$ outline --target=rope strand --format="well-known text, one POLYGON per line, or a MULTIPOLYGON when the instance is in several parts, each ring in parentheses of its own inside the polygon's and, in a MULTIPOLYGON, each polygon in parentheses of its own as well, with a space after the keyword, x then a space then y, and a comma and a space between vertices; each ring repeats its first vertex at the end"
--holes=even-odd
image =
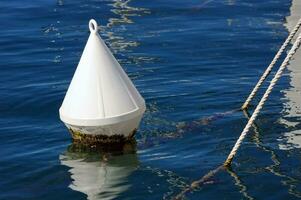
POLYGON ((224 166, 228 166, 230 165, 240 146, 245 137, 253 123, 257 117, 267 99, 272 91, 272 90, 277 82, 281 76, 284 70, 289 63, 292 57, 296 52, 300 45, 301 41, 301 32, 293 45, 293 46, 287 55, 285 59, 278 70, 276 74, 270 83, 269 87, 268 88, 261 99, 254 112, 248 122, 237 141, 236 142, 228 157, 224 163, 224 166))
MULTIPOLYGON (((275 85, 281 76, 284 70, 289 63, 289 62, 298 49, 301 43, 301 32, 298 37, 289 52, 279 68, 276 74, 270 83, 270 84, 260 101, 251 117, 249 119, 247 124, 235 144, 223 165, 219 166, 215 169, 210 171, 201 178, 193 182, 181 192, 174 198, 175 200, 182 199, 187 192, 189 192, 203 184, 221 170, 229 167, 232 161, 248 132, 250 128, 253 124, 267 99, 275 85)), ((251 100, 255 95, 258 89, 261 85, 270 72, 273 67, 275 63, 279 58, 288 44, 292 39, 300 27, 301 25, 301 17, 294 29, 284 43, 281 48, 277 53, 275 57, 255 87, 242 108, 246 108, 251 100)))
POLYGON ((301 25, 301 20, 300 18, 298 22, 283 44, 275 56, 270 64, 266 70, 260 78, 256 85, 244 103, 241 108, 243 110, 247 108, 249 104, 252 100, 256 94, 258 90, 265 80, 272 70, 272 69, 284 51, 295 35, 298 31, 301 25))

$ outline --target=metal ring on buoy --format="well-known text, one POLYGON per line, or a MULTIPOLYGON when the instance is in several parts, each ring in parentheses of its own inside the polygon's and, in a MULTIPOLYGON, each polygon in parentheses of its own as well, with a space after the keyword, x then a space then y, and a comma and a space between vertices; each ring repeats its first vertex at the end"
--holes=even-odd
POLYGON ((67 128, 72 130, 72 135, 74 140, 78 140, 82 143, 91 143, 95 144, 95 142, 110 143, 115 142, 120 139, 124 140, 129 137, 132 137, 133 131, 137 129, 144 113, 146 108, 144 99, 129 78, 98 33, 98 26, 95 20, 91 19, 88 24, 90 31, 89 37, 85 46, 75 73, 70 84, 60 109, 60 118, 65 124, 67 128))
POLYGON ((89 28, 91 33, 97 33, 98 27, 97 22, 93 19, 92 18, 89 22, 89 28))

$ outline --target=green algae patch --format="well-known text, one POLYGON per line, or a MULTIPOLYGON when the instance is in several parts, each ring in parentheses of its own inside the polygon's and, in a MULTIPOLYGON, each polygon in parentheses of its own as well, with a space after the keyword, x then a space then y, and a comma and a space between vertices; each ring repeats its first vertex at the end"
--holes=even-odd
POLYGON ((72 137, 73 141, 73 142, 78 143, 90 145, 99 145, 97 144, 106 145, 119 144, 117 143, 123 144, 129 141, 135 140, 134 138, 135 132, 136 134, 136 129, 127 137, 126 137, 122 135, 114 135, 110 136, 104 135, 99 135, 85 134, 75 130, 71 129, 69 129, 69 131, 72 137))

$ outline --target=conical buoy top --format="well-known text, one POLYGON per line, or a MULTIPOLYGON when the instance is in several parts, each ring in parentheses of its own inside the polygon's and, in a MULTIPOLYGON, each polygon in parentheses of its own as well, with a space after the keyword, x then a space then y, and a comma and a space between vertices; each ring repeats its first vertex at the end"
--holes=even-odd
POLYGON ((131 119, 143 114, 145 110, 145 102, 129 78, 104 42, 98 34, 98 26, 95 20, 91 19, 89 23, 90 35, 87 42, 72 80, 60 109, 60 117, 62 121, 70 125, 85 126, 99 126, 103 125, 114 124, 131 119))

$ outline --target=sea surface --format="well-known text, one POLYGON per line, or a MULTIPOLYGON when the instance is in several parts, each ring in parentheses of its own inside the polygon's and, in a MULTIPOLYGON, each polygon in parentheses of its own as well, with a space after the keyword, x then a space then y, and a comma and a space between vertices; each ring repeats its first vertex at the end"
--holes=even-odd
MULTIPOLYGON (((141 0, 41 0, 37 1, 11 0, 1 0, 0 13, 0 200, 32 199, 37 200, 77 200, 132 199, 143 200, 172 199, 193 182, 223 163, 247 121, 246 115, 238 110, 262 73, 288 35, 286 18, 290 15, 291 0, 157 0, 153 1, 141 0), (137 144, 121 152, 96 152, 73 145, 68 131, 60 120, 58 111, 89 35, 88 22, 92 17, 98 21, 101 36, 130 77, 146 101, 147 109, 136 136, 137 144)), ((203 184, 185 194, 182 199, 296 199, 301 197, 301 153, 298 145, 291 143, 286 133, 293 132, 292 137, 300 135, 301 125, 288 126, 283 119, 300 122, 300 117, 286 116, 288 98, 283 91, 291 89, 290 80, 294 73, 287 70, 277 84, 256 122, 256 127, 251 130, 234 160, 231 168, 219 172, 203 184)), ((265 84, 249 110, 250 115, 267 85, 265 84)))

